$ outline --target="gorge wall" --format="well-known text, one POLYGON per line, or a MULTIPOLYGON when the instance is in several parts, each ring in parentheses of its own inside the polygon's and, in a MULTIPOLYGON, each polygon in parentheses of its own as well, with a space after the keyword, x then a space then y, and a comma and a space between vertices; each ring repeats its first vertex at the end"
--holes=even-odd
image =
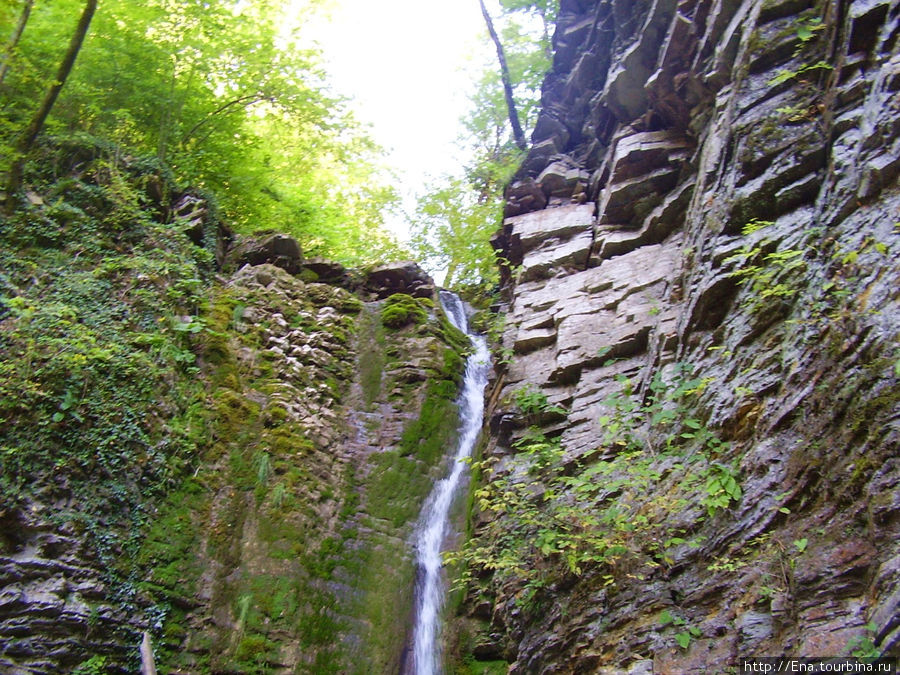
POLYGON ((176 187, 159 163, 120 157, 112 147, 86 142, 46 144, 27 175, 29 207, 0 220, 0 671, 9 675, 140 673, 139 647, 146 635, 160 673, 350 673, 397 672, 411 631, 414 577, 412 529, 457 433, 456 398, 470 341, 443 315, 431 279, 413 263, 397 263, 356 272, 329 261, 304 258, 295 239, 271 232, 236 238, 220 223, 209 196, 176 187))
MULTIPOLYGON (((900 1, 881 0, 563 0, 533 145, 508 191, 504 224, 493 242, 506 263, 491 331, 498 339, 485 442, 474 468, 468 543, 450 559, 459 579, 447 632, 449 668, 458 673, 731 673, 742 655, 900 655, 899 260, 900 256, 900 1)), ((327 261, 305 260, 295 241, 271 232, 236 240, 219 221, 208 195, 178 188, 156 160, 129 158, 107 143, 44 140, 26 170, 27 204, 0 221, 0 671, 12 673, 134 673, 139 669, 139 643, 149 635, 161 671, 176 673, 389 673, 402 668, 412 605, 411 528, 457 430, 455 402, 467 343, 434 303, 432 282, 412 263, 356 272, 327 261)))
POLYGON ((472 539, 462 555, 464 592, 453 639, 464 660, 510 673, 734 673, 739 657, 900 654, 900 465, 898 461, 900 297, 900 95, 900 2, 882 0, 562 0, 554 41, 555 53, 530 151, 508 192, 505 223, 493 242, 504 259, 500 364, 491 400, 490 430, 473 495, 472 539))

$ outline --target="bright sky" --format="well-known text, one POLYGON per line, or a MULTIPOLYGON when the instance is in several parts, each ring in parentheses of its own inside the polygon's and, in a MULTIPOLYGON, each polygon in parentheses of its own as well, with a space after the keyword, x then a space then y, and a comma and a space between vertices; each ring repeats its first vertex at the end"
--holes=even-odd
MULTIPOLYGON (((316 39, 325 54, 327 70, 336 92, 355 99, 353 109, 360 120, 371 125, 374 139, 390 151, 389 162, 397 172, 406 211, 415 207, 414 195, 423 189, 427 176, 455 172, 464 160, 454 142, 462 131, 458 121, 467 110, 467 95, 472 86, 472 76, 466 74, 465 69, 485 60, 490 48, 481 37, 484 26, 477 0, 335 0, 329 21, 310 27, 307 34, 316 39)), ((402 238, 406 238, 405 223, 399 217, 388 224, 402 238)))

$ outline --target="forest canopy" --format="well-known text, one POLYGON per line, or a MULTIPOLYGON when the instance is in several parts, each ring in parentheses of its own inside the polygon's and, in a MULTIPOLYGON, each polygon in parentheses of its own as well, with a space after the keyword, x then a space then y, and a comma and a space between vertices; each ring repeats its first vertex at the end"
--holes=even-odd
MULTIPOLYGON (((152 157, 171 168, 180 184, 201 188, 214 195, 230 225, 240 232, 274 228, 298 237, 307 255, 325 255, 353 265, 403 255, 384 227, 384 215, 398 200, 380 160, 382 152, 351 115, 345 101, 331 94, 316 51, 299 47, 304 13, 315 11, 317 0, 302 3, 259 0, 105 0, 100 3, 73 68, 42 130, 48 139, 100 138, 116 147, 114 153, 152 157)), ((81 0, 0 0, 0 24, 5 41, 0 82, 0 171, 6 172, 15 158, 16 141, 53 80, 85 3, 81 0)))
MULTIPOLYGON (((461 121, 460 145, 468 159, 460 174, 434 180, 420 197, 412 228, 412 245, 417 255, 429 268, 446 271, 444 283, 447 287, 478 292, 488 291, 497 281, 497 265, 489 240, 500 224, 504 188, 523 159, 523 153, 516 141, 504 89, 504 72, 494 55, 481 65, 476 88, 470 99, 469 112, 461 121)), ((535 126, 540 101, 540 86, 550 65, 551 52, 550 33, 556 19, 558 0, 500 0, 500 14, 490 17, 502 48, 516 114, 527 137, 535 126)))

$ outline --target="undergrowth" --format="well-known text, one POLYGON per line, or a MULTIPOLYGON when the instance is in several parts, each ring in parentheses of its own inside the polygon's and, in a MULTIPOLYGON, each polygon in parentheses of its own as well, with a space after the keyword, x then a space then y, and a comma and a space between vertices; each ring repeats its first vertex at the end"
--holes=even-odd
MULTIPOLYGON (((742 498, 737 467, 726 459, 729 447, 692 412, 695 401, 709 381, 691 376, 692 366, 676 363, 667 379, 657 373, 645 396, 639 396, 628 377, 618 376, 619 390, 603 401, 608 413, 599 419, 605 431, 593 460, 567 458, 558 438, 549 437, 533 425, 511 447, 521 459, 514 469, 502 468, 493 457, 478 463, 476 468, 488 477, 474 494, 479 511, 490 514, 486 531, 471 539, 461 552, 448 556, 448 562, 461 565, 460 585, 471 583, 485 571, 524 580, 525 589, 519 597, 524 606, 536 608, 545 587, 568 574, 599 573, 607 586, 615 584, 617 576, 624 573, 641 578, 654 568, 671 564, 675 547, 699 544, 693 535, 699 523, 742 498)), ((531 416, 550 412, 553 407, 538 389, 520 391, 515 398, 521 412, 531 416)))

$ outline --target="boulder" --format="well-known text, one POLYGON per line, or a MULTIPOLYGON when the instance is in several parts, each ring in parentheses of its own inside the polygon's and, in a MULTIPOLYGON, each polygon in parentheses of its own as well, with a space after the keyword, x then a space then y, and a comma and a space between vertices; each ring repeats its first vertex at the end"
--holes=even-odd
POLYGON ((352 291, 357 289, 359 285, 359 278, 355 271, 346 269, 341 263, 323 258, 315 257, 303 261, 301 265, 301 272, 307 270, 315 275, 315 280, 327 284, 334 286, 338 286, 352 291))
POLYGON ((298 242, 292 237, 280 233, 266 232, 243 238, 228 254, 228 260, 236 269, 246 265, 254 266, 267 263, 278 267, 291 274, 296 274, 300 271, 303 261, 301 248, 298 242))
POLYGON ((507 189, 504 217, 511 217, 543 209, 547 204, 547 199, 540 187, 530 178, 512 183, 507 189))
POLYGON ((415 297, 422 297, 433 298, 435 291, 435 287, 433 279, 413 261, 402 261, 379 266, 373 269, 366 275, 365 288, 374 294, 379 300, 395 293, 405 293, 415 297))

